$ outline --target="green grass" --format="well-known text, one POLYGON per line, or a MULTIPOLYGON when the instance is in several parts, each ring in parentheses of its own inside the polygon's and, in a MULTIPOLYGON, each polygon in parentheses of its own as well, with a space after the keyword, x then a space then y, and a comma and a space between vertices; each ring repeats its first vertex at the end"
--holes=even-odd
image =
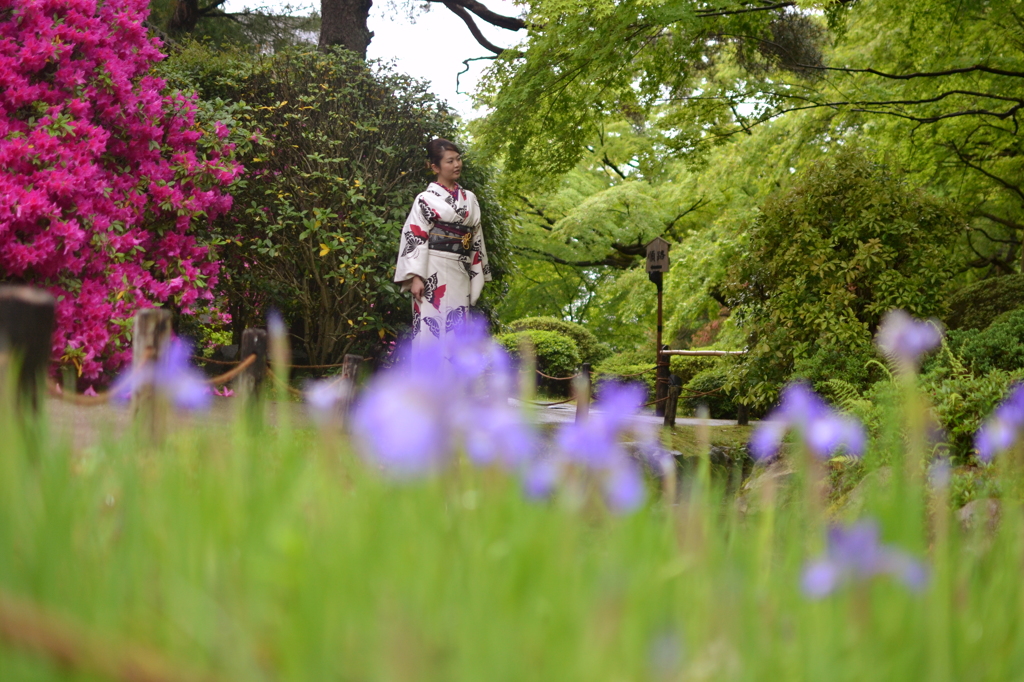
MULTIPOLYGON (((898 477, 868 494, 864 513, 880 520, 886 538, 930 562, 933 580, 921 595, 885 578, 854 586, 820 602, 807 599, 798 587, 802 565, 823 546, 823 518, 812 513, 796 487, 787 494, 765 492, 757 511, 742 516, 715 477, 685 477, 678 504, 665 504, 652 482, 650 505, 627 518, 612 516, 593 500, 526 501, 510 475, 460 464, 428 480, 396 484, 383 480, 354 457, 340 438, 245 426, 242 420, 215 428, 172 428, 163 444, 149 446, 130 437, 79 450, 4 420, 0 442, 0 588, 71 618, 107 641, 152 647, 174 662, 230 680, 435 680, 444 682, 686 680, 1016 680, 1024 669, 1024 592, 1021 579, 1022 542, 1019 509, 1008 504, 996 535, 963 535, 954 523, 944 532, 948 510, 929 515, 927 493, 916 478, 898 477)), ((4 681, 94 679, 30 652, 4 645, 0 636, 0 676, 4 681)), ((882 442, 864 464, 868 469, 887 463, 899 471, 899 450, 882 442)), ((681 426, 672 442, 689 454, 698 446, 693 430, 681 426)), ((714 429, 711 442, 743 443, 746 430, 714 429)))

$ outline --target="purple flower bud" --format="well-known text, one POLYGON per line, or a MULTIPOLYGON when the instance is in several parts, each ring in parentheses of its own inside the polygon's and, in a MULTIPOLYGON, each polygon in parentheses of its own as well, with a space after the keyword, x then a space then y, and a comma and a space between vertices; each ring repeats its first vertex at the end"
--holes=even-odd
POLYGON ((165 352, 156 362, 148 362, 122 376, 111 388, 112 397, 119 401, 127 400, 144 387, 150 387, 159 395, 170 402, 179 409, 188 410, 204 409, 209 406, 211 399, 209 386, 200 372, 188 363, 191 353, 191 347, 184 341, 174 338, 165 352))
POLYGON ((1024 385, 1016 385, 1006 399, 997 407, 975 435, 975 446, 979 459, 988 464, 997 455, 1007 450, 1015 443, 1020 430, 1024 423, 1024 385))
POLYGON ((327 380, 315 380, 307 382, 304 388, 305 403, 311 417, 317 424, 322 426, 336 419, 339 415, 338 411, 343 401, 346 397, 347 385, 337 379, 329 379, 327 380))
POLYGON ((841 451, 851 456, 858 457, 863 455, 866 445, 866 434, 860 422, 852 417, 841 415, 833 410, 804 383, 793 383, 783 389, 779 406, 770 412, 753 433, 749 445, 750 454, 756 461, 773 457, 779 450, 786 432, 795 428, 801 435, 805 446, 818 457, 827 458, 841 451))
POLYGON ((878 525, 872 521, 862 521, 848 526, 834 526, 829 529, 826 556, 809 563, 805 568, 802 579, 802 588, 809 597, 820 598, 830 594, 842 584, 851 580, 862 580, 884 574, 896 577, 913 590, 920 590, 927 583, 927 571, 924 565, 902 550, 881 543, 878 525))
POLYGON ((921 356, 939 346, 942 338, 942 332, 937 322, 916 320, 903 310, 892 310, 886 314, 881 323, 876 338, 876 345, 886 355, 895 358, 906 366, 916 366, 921 356))
POLYGON ((524 494, 533 499, 546 499, 553 495, 561 479, 561 468, 558 461, 552 458, 536 460, 529 465, 523 477, 524 494))
POLYGON ((646 490, 642 474, 635 463, 627 459, 622 459, 613 466, 606 474, 603 481, 603 485, 605 500, 611 510, 617 513, 627 513, 633 511, 643 504, 646 494, 646 490))

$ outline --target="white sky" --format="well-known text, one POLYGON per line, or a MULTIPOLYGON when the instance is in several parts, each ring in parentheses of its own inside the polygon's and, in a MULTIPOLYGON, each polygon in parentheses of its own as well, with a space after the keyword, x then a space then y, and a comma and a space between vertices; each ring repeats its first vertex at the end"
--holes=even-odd
MULTIPOLYGON (((491 53, 477 43, 461 19, 439 4, 431 3, 428 11, 419 11, 414 23, 408 19, 408 11, 396 10, 388 0, 376 0, 371 11, 368 28, 375 34, 369 47, 368 59, 395 60, 397 69, 412 76, 430 81, 431 89, 465 117, 477 115, 468 96, 456 94, 456 75, 465 68, 461 61, 468 58, 485 56, 491 53)), ((494 27, 477 18, 476 23, 491 42, 502 47, 511 46, 525 37, 525 31, 513 32, 494 27)), ((471 92, 489 61, 469 62, 469 71, 459 79, 459 90, 464 93, 471 92)), ((229 12, 240 11, 246 7, 266 5, 269 9, 286 4, 280 0, 228 0, 224 8, 229 12)), ((509 0, 482 0, 488 8, 500 14, 518 16, 521 11, 509 0)), ((399 0, 398 7, 407 7, 410 0, 399 0)), ((303 4, 301 0, 292 0, 292 4, 303 4)))

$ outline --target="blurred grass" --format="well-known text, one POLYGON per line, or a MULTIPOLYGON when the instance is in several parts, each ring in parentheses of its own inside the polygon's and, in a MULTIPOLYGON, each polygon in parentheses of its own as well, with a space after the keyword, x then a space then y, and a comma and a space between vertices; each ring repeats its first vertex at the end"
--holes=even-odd
MULTIPOLYGON (((1018 680, 1024 659, 1021 525, 1018 509, 1007 501, 999 531, 964 535, 955 524, 940 543, 922 482, 911 477, 867 492, 864 513, 880 520, 885 538, 930 561, 934 578, 922 595, 884 579, 852 587, 822 601, 807 600, 798 589, 802 564, 822 546, 823 519, 806 513, 797 495, 770 497, 742 516, 715 477, 703 488, 699 475, 683 479, 679 503, 665 506, 652 482, 652 503, 631 517, 613 517, 592 500, 527 501, 513 476, 460 463, 432 479, 396 484, 385 481, 351 454, 340 437, 322 439, 309 431, 269 430, 245 420, 172 429, 158 446, 129 435, 81 450, 14 421, 8 410, 0 424, 0 587, 64 614, 110 640, 154 647, 170 659, 228 680, 550 681, 693 680, 1018 680)), ((96 679, 0 643, 0 676, 4 681, 96 679)), ((680 426, 671 437, 683 453, 697 452, 694 429, 680 426)), ((711 443, 744 443, 747 429, 712 429, 711 443)), ((890 464, 900 454, 883 440, 864 466, 890 464)))

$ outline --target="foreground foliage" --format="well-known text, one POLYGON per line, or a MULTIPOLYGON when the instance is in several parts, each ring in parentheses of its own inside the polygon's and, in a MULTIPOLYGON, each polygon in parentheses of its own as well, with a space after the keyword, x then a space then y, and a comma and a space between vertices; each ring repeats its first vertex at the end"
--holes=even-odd
MULTIPOLYGON (((965 532, 953 521, 942 486, 927 488, 918 462, 906 461, 898 426, 907 409, 890 404, 886 432, 868 451, 864 467, 892 466, 888 483, 862 488, 864 519, 876 519, 885 544, 866 544, 880 559, 924 560, 928 570, 908 589, 897 579, 870 576, 885 566, 864 555, 854 569, 837 544, 826 546, 821 509, 804 488, 818 475, 799 456, 790 460, 797 473, 748 491, 745 515, 708 475, 707 458, 683 484, 676 504, 654 500, 632 516, 607 515, 599 499, 562 496, 546 503, 530 502, 521 494, 519 480, 496 469, 468 467, 463 459, 424 480, 394 484, 355 458, 344 440, 291 429, 279 403, 276 429, 237 419, 228 424, 181 423, 161 445, 128 435, 81 448, 55 434, 14 423, 5 409, 0 458, 0 586, 74 618, 110 641, 150 645, 187 668, 207 669, 226 679, 271 678, 289 680, 340 678, 443 680, 516 679, 880 679, 1013 679, 1024 648, 1018 559, 1024 549, 1022 513, 1011 495, 1005 495, 1001 524, 991 534, 982 523, 965 532)), ((68 679, 70 675, 35 655, 0 645, 0 664, 11 679, 68 679)), ((1005 482, 1023 480, 1011 457, 997 465, 1005 482)), ((871 522, 834 536, 833 543, 869 530, 871 522)))

